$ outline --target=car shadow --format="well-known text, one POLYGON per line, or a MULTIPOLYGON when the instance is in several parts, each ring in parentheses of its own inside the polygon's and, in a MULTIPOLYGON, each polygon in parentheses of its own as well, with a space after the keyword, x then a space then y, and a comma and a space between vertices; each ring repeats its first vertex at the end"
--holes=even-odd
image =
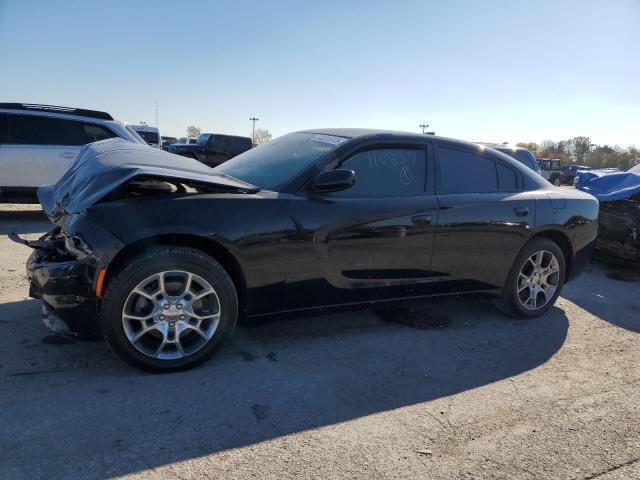
POLYGON ((136 371, 115 360, 102 342, 83 342, 50 336, 38 319, 38 301, 28 300, 0 305, 0 339, 2 388, 0 395, 4 414, 0 464, 0 478, 29 474, 30 478, 108 478, 169 464, 399 408, 419 404, 500 381, 542 365, 563 346, 569 324, 564 312, 555 307, 543 317, 532 321, 515 320, 498 314, 488 300, 448 299, 423 303, 418 310, 385 313, 382 318, 370 311, 352 311, 320 316, 307 316, 237 328, 231 340, 211 362, 193 370, 174 374, 156 375, 136 371))
POLYGON ((592 262, 578 279, 569 283, 563 288, 562 296, 597 317, 616 326, 635 332, 640 332, 640 273, 637 269, 623 268, 600 262, 592 262))
POLYGON ((32 210, 0 210, 0 235, 6 235, 13 230, 19 234, 41 233, 48 232, 53 226, 40 209, 34 209, 32 210))

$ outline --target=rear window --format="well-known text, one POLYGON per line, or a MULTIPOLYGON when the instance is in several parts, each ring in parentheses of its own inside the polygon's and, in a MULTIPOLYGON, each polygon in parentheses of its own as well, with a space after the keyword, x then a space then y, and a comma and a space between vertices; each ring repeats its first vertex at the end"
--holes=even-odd
POLYGON ((11 144, 36 145, 54 145, 77 146, 83 145, 97 141, 117 136, 106 127, 79 121, 50 117, 44 117, 33 115, 24 115, 12 114, 8 116, 8 130, 6 143, 11 144))

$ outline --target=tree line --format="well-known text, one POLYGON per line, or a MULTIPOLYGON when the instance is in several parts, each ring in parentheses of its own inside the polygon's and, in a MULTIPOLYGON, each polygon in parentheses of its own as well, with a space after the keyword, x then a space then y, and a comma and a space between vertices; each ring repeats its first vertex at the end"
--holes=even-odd
POLYGON ((605 168, 614 167, 624 171, 633 165, 636 159, 640 159, 640 150, 634 146, 625 148, 617 145, 597 145, 591 142, 590 137, 580 136, 557 142, 550 140, 545 140, 539 143, 518 143, 517 145, 533 152, 537 158, 559 158, 563 164, 575 164, 588 166, 594 168, 605 168))

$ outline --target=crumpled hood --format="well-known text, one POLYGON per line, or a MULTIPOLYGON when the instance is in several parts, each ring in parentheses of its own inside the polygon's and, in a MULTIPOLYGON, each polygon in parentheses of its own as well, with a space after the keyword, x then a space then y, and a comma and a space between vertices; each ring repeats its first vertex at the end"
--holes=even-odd
POLYGON ((621 200, 630 198, 640 193, 640 173, 630 172, 620 172, 604 174, 600 172, 586 171, 587 172, 580 171, 579 180, 577 184, 577 188, 594 196, 601 202, 621 200))
POLYGON ((93 205, 115 189, 134 178, 140 176, 171 180, 183 179, 194 183, 226 189, 231 193, 256 193, 259 188, 216 172, 211 168, 195 160, 168 153, 158 149, 118 139, 109 139, 85 145, 74 164, 63 176, 55 186, 43 186, 38 189, 38 198, 46 215, 55 223, 64 215, 77 213, 93 205))

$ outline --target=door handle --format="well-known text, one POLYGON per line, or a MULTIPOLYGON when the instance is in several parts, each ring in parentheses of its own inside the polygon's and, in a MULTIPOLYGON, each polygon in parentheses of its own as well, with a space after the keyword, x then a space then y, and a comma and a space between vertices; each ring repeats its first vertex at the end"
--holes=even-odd
POLYGON ((63 158, 72 158, 76 157, 76 153, 72 152, 61 152, 63 153, 59 153, 59 156, 63 158))
POLYGON ((515 216, 522 217, 527 216, 529 212, 529 208, 525 207, 517 207, 515 208, 514 209, 514 213, 517 215, 515 216))
POLYGON ((431 216, 429 215, 414 215, 411 219, 412 223, 416 226, 427 226, 427 225, 431 224, 431 216))

